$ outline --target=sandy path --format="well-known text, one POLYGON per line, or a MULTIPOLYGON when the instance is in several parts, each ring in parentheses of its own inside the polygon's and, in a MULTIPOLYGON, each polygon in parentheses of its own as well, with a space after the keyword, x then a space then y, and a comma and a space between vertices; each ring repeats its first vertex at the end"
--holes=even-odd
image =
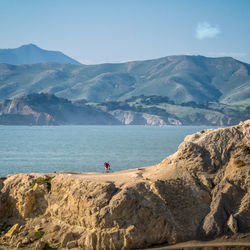
POLYGON ((231 247, 247 247, 247 249, 250 249, 250 241, 246 242, 225 241, 218 241, 216 240, 214 241, 203 242, 199 241, 189 241, 181 243, 179 243, 171 246, 155 247, 146 249, 148 250, 152 250, 175 249, 189 249, 200 248, 217 247, 221 247, 225 249, 231 247))
POLYGON ((118 186, 122 186, 125 184, 129 184, 134 183, 140 180, 151 180, 151 178, 147 178, 153 170, 154 172, 153 168, 157 168, 155 166, 153 167, 146 167, 127 170, 122 171, 118 172, 103 173, 95 172, 84 173, 66 172, 59 172, 55 174, 57 175, 70 176, 74 176, 74 178, 78 178, 91 181, 99 182, 112 182, 116 184, 118 186))

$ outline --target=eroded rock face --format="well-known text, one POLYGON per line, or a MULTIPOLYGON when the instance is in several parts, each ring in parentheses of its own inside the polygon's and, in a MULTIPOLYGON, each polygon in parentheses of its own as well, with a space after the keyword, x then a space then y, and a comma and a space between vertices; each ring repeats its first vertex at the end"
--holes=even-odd
POLYGON ((31 107, 25 104, 21 98, 15 98, 10 101, 7 101, 0 103, 0 124, 7 125, 13 125, 11 124, 20 125, 56 125, 57 123, 53 117, 49 114, 44 112, 38 112, 34 111, 31 107))
POLYGON ((244 210, 244 216, 249 212, 249 202, 250 198, 249 189, 249 176, 250 150, 249 146, 250 140, 250 120, 233 127, 224 129, 203 131, 186 137, 184 142, 180 145, 177 153, 163 161, 162 165, 172 164, 175 169, 179 168, 189 173, 194 181, 199 184, 201 188, 207 190, 212 198, 209 207, 209 213, 205 216, 201 226, 201 235, 207 238, 218 236, 226 232, 228 228, 232 231, 232 224, 241 224, 239 230, 242 232, 249 232, 250 228, 250 223, 245 223, 245 219, 249 221, 249 216, 243 218, 239 215, 239 211, 244 210), (232 215, 235 221, 230 223, 231 227, 226 223, 232 215))
POLYGON ((122 123, 120 124, 129 125, 148 125, 152 126, 167 125, 182 125, 182 123, 178 120, 174 118, 168 117, 166 117, 144 113, 137 112, 131 111, 117 110, 116 110, 108 112, 114 117, 122 123))
POLYGON ((108 174, 81 174, 69 173, 43 174, 19 174, 10 176, 5 180, 0 180, 0 224, 18 224, 14 237, 10 238, 2 237, 0 242, 15 246, 36 246, 42 242, 56 248, 113 249, 140 248, 160 243, 173 243, 196 239, 210 239, 223 235, 242 234, 250 234, 250 197, 249 182, 250 160, 250 120, 233 127, 215 130, 206 130, 186 137, 176 153, 155 166, 108 174))

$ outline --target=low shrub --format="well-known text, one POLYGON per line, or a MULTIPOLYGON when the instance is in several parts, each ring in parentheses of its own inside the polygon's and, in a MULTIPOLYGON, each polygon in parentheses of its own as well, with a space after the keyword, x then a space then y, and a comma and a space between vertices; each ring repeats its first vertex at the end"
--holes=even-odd
POLYGON ((51 183, 52 177, 48 177, 46 178, 38 178, 34 180, 30 186, 30 188, 32 188, 36 185, 34 184, 39 184, 39 185, 47 183, 45 184, 47 184, 47 188, 49 192, 51 189, 51 183))
POLYGON ((236 167, 238 168, 242 167, 246 165, 244 161, 240 160, 236 160, 236 167))
POLYGON ((37 240, 41 239, 45 233, 44 231, 38 231, 34 233, 34 239, 37 240))
POLYGON ((246 146, 247 145, 242 145, 241 148, 243 152, 250 154, 250 147, 246 146))

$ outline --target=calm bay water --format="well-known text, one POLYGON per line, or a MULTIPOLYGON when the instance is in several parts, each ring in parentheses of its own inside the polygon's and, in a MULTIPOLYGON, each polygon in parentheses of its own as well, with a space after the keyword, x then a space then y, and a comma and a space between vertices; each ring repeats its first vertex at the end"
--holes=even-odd
POLYGON ((185 136, 210 127, 206 126, 166 126, 162 127, 140 126, 32 126, 0 126, 0 177, 10 174, 20 173, 66 171, 89 172, 103 172, 103 162, 110 161, 112 170, 117 171, 156 164, 177 150, 178 146, 183 140, 185 136))

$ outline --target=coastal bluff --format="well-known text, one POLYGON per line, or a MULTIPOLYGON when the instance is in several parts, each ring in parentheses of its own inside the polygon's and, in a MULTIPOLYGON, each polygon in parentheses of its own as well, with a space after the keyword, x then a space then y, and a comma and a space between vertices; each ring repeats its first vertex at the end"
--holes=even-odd
POLYGON ((158 244, 174 244, 191 240, 212 240, 220 238, 238 242, 242 241, 250 243, 250 119, 232 127, 206 130, 187 136, 176 152, 155 166, 145 167, 113 173, 82 173, 66 172, 41 174, 35 173, 10 175, 0 180, 0 249, 20 248, 29 249, 126 249, 146 248, 158 244))

